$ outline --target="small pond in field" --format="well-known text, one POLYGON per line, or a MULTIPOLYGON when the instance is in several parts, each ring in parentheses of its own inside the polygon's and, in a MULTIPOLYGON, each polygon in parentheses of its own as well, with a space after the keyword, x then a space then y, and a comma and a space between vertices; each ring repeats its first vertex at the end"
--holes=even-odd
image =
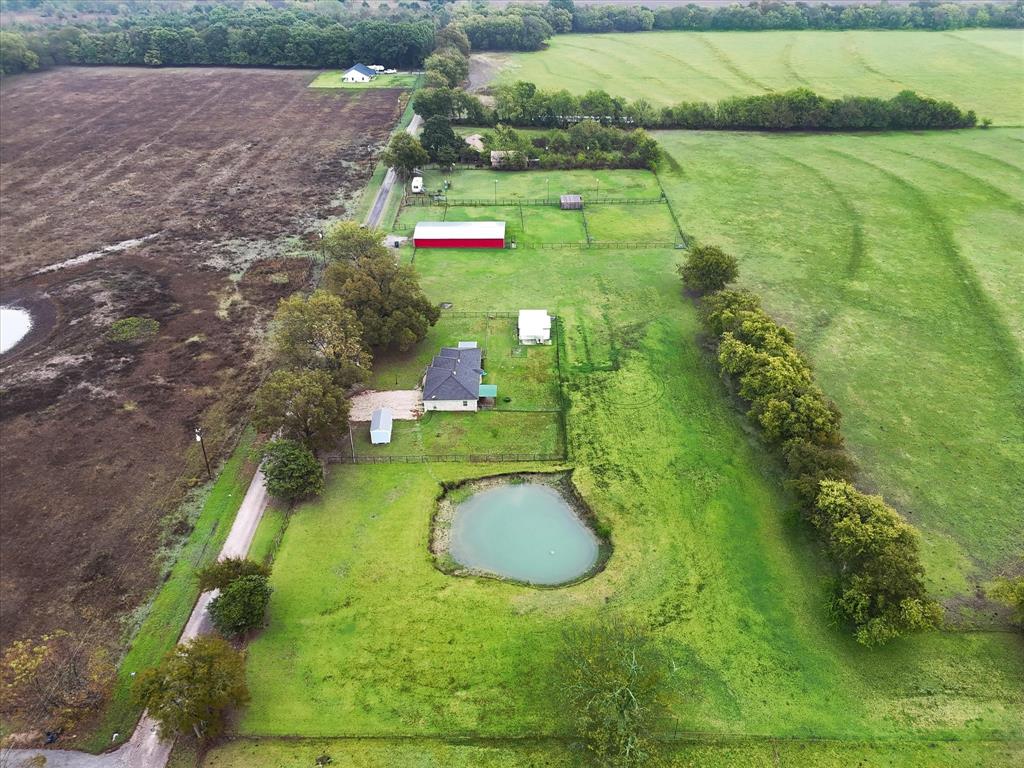
POLYGON ((455 505, 451 519, 447 551, 455 562, 473 571, 483 571, 513 580, 548 586, 558 585, 576 580, 594 569, 600 555, 600 543, 596 535, 557 488, 543 482, 516 482, 500 484, 480 490, 455 505))
POLYGON ((6 352, 12 348, 25 337, 31 329, 32 321, 30 313, 26 310, 18 307, 2 306, 0 310, 0 353, 6 352))

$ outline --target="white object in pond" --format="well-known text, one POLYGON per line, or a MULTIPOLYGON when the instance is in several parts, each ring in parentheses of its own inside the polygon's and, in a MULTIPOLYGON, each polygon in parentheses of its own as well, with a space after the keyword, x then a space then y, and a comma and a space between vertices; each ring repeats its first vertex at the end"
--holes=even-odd
POLYGON ((392 413, 389 408, 383 407, 373 411, 371 417, 370 435, 372 444, 389 444, 391 440, 392 430, 392 413))
POLYGON ((17 307, 0 307, 0 353, 6 352, 19 343, 30 330, 32 326, 31 316, 28 311, 17 307))

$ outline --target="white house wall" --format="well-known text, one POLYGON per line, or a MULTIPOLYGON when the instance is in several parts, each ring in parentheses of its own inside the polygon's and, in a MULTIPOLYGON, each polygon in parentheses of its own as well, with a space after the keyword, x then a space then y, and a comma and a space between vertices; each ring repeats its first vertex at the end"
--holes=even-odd
POLYGON ((424 411, 478 411, 478 403, 477 399, 470 399, 465 401, 461 400, 446 400, 424 401, 424 411))

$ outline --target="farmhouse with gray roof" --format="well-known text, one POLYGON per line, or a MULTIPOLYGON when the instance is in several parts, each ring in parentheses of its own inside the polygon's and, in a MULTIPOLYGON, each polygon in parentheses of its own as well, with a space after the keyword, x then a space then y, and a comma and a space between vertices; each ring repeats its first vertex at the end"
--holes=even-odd
POLYGON ((478 348, 458 348, 444 347, 433 359, 427 369, 423 381, 423 398, 425 411, 477 411, 483 373, 482 364, 482 351, 478 348))

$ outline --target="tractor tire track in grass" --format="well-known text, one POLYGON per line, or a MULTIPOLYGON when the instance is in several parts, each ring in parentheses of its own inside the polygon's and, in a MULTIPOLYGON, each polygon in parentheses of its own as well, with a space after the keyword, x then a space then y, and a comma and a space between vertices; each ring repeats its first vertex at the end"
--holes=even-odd
POLYGON ((793 65, 792 56, 795 40, 791 40, 784 47, 781 54, 781 62, 784 69, 789 76, 793 80, 800 86, 814 89, 813 84, 802 76, 799 70, 793 65))
POLYGON ((843 47, 853 62, 853 63, 872 75, 895 85, 901 90, 905 90, 909 87, 899 80, 889 75, 868 62, 864 55, 857 46, 856 41, 851 40, 843 47))
MULTIPOLYGON (((882 166, 851 154, 833 149, 827 149, 828 153, 857 164, 872 168, 906 193, 908 204, 918 211, 923 219, 932 229, 938 241, 938 250, 952 269, 968 303, 989 333, 1000 352, 999 361, 1012 380, 1019 382, 1024 372, 1024 359, 1012 333, 996 304, 985 290, 974 268, 961 253, 945 220, 935 209, 922 189, 902 176, 882 166)), ((1014 405, 1019 414, 1024 415, 1024 390, 1019 386, 1014 389, 1016 401, 1014 405)))
POLYGON ((948 173, 966 180, 988 193, 990 197, 997 198, 1009 207, 1020 213, 1024 213, 1024 201, 1005 191, 982 178, 942 161, 901 150, 886 147, 886 151, 921 162, 948 173))
POLYGON ((950 145, 952 150, 979 158, 1001 168, 1021 175, 1024 181, 1024 167, 1015 165, 1002 158, 998 158, 982 152, 962 146, 950 145))
MULTIPOLYGON (((863 217, 846 194, 842 192, 836 183, 822 171, 803 161, 778 151, 766 150, 782 161, 793 165, 810 175, 834 197, 850 223, 850 238, 849 255, 845 269, 845 279, 839 284, 837 307, 847 306, 847 300, 850 290, 850 284, 862 270, 867 258, 867 251, 863 217)), ((801 341, 801 346, 808 349, 816 348, 837 318, 837 311, 833 310, 826 315, 824 320, 815 322, 801 341)))
MULTIPOLYGON (((717 75, 713 72, 701 68, 683 58, 661 49, 652 48, 649 52, 664 60, 671 66, 684 67, 694 73, 698 78, 719 84, 726 88, 728 92, 732 92, 734 85, 730 81, 717 75)), ((627 47, 631 53, 635 50, 635 44, 628 41, 615 38, 611 41, 627 47)), ((671 82, 663 78, 657 78, 654 82, 667 83, 666 92, 671 92, 671 82)), ((623 62, 625 66, 630 67, 634 66, 628 59, 623 62)), ((598 55, 604 55, 604 51, 599 52, 595 51, 598 55)))
POLYGON ((726 51, 721 48, 710 41, 706 35, 702 35, 698 38, 706 46, 713 57, 717 61, 727 70, 743 82, 755 88, 768 93, 774 89, 762 83, 739 67, 726 51))

